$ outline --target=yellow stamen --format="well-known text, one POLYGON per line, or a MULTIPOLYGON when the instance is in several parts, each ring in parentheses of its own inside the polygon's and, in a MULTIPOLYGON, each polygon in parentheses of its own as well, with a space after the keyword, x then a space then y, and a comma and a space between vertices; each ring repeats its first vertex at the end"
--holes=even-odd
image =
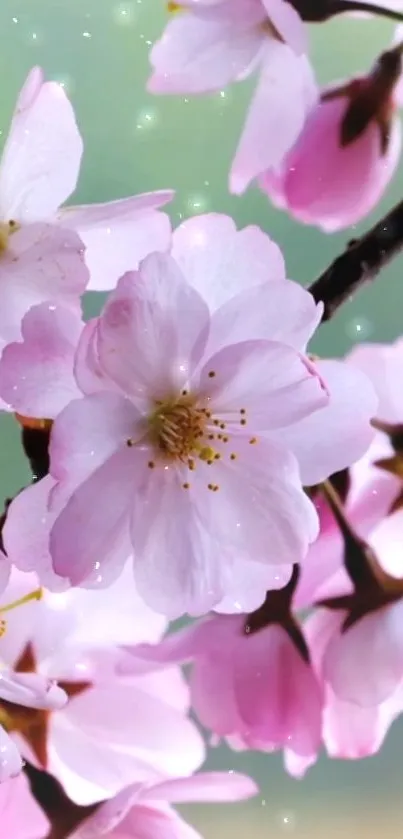
POLYGON ((43 588, 39 588, 5 606, 0 606, 0 613, 8 612, 31 601, 36 600, 38 601, 42 599, 43 595, 43 588))
POLYGON ((167 3, 167 8, 169 13, 176 13, 183 10, 183 7, 178 3, 171 0, 167 3))

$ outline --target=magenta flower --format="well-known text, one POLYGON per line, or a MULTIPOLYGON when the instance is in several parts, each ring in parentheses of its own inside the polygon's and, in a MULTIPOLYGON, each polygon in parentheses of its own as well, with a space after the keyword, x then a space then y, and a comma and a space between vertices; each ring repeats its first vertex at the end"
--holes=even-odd
POLYGON ((4 835, 13 839, 46 839, 50 829, 49 822, 32 795, 27 778, 22 774, 18 777, 0 785, 0 820, 4 835))
POLYGON ((200 835, 183 820, 170 805, 174 803, 193 802, 230 802, 244 800, 256 794, 257 788, 254 782, 248 777, 235 772, 207 772, 188 777, 157 781, 148 785, 134 785, 129 787, 114 799, 102 805, 95 813, 82 823, 68 839, 92 839, 103 836, 113 839, 120 839, 124 836, 134 836, 138 839, 200 839, 200 835))
MULTIPOLYGON (((115 795, 131 782, 151 782, 155 777, 185 775, 196 770, 204 758, 204 747, 196 728, 187 718, 188 690, 177 668, 170 668, 157 674, 146 674, 125 678, 118 675, 119 645, 145 640, 156 641, 165 627, 165 620, 149 611, 136 596, 130 569, 115 584, 103 592, 72 591, 61 594, 44 593, 40 602, 29 602, 23 608, 8 612, 6 632, 1 639, 1 657, 11 673, 5 710, 1 718, 25 758, 38 768, 44 768, 58 779, 71 799, 79 804, 89 804, 115 795), (24 703, 33 709, 20 714, 16 703, 30 688, 32 693, 55 678, 70 700, 62 709, 53 695, 45 694, 42 706, 50 709, 46 714, 33 701, 24 703)), ((23 594, 35 579, 32 575, 14 573, 6 596, 23 594)))
POLYGON ((355 224, 372 210, 380 199, 397 168, 401 149, 401 125, 397 112, 399 98, 395 92, 401 69, 401 54, 390 51, 381 57, 370 75, 324 90, 318 103, 313 107, 297 140, 278 168, 270 170, 260 178, 260 185, 278 206, 285 209, 300 221, 318 226, 329 233, 355 224))
MULTIPOLYGON (((67 228, 78 233, 86 248, 86 263, 91 273, 91 288, 100 289, 113 286, 122 272, 137 266, 138 261, 152 250, 167 249, 170 239, 170 226, 168 217, 157 209, 171 199, 172 191, 157 192, 100 204, 58 209, 76 188, 83 148, 82 140, 76 123, 73 109, 63 89, 59 84, 44 81, 42 70, 37 67, 31 70, 18 98, 9 134, 0 164, 0 216, 1 250, 5 248, 11 233, 10 245, 16 241, 15 229, 40 222, 59 223, 66 229, 58 234, 67 237, 67 242, 76 240, 67 228)), ((43 228, 43 224, 35 229, 40 233, 43 228)))
POLYGON ((259 79, 231 170, 230 181, 231 192, 242 193, 254 178, 271 166, 277 166, 297 138, 310 108, 316 100, 316 88, 311 68, 305 55, 306 37, 303 22, 291 4, 282 0, 218 0, 212 3, 201 0, 185 0, 172 5, 180 10, 168 24, 162 37, 151 49, 151 63, 154 69, 147 87, 153 92, 166 94, 191 93, 196 94, 219 90, 231 82, 243 80, 258 69, 259 79))

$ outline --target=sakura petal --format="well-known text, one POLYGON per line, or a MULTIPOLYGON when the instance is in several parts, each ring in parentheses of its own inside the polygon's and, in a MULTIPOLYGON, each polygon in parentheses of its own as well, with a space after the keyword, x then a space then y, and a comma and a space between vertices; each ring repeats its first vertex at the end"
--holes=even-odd
POLYGON ((371 381, 375 388, 379 401, 376 412, 378 418, 391 423, 401 423, 403 415, 403 399, 399 389, 395 388, 396 377, 400 376, 403 365, 403 341, 400 339, 392 344, 368 343, 359 344, 349 353, 348 362, 363 372, 371 381))
POLYGON ((131 532, 135 563, 135 579, 140 594, 152 608, 172 619, 185 614, 203 614, 222 597, 219 563, 217 559, 219 547, 199 521, 190 491, 183 487, 184 478, 173 468, 168 468, 162 473, 158 470, 149 470, 133 506, 131 532), (169 573, 167 573, 167 560, 169 564, 169 573))
POLYGON ((198 477, 198 485, 193 497, 201 521, 217 541, 228 551, 230 547, 253 557, 255 561, 276 565, 289 565, 304 558, 309 545, 317 536, 318 522, 315 510, 301 487, 297 464, 292 454, 276 444, 260 439, 258 446, 252 446, 240 437, 236 442, 236 460, 219 460, 204 479, 199 466, 193 474, 198 477), (207 490, 208 480, 213 480, 219 487, 219 491, 213 494, 207 490))
POLYGON ((173 192, 166 191, 147 194, 105 203, 63 209, 59 215, 61 224, 77 231, 86 248, 85 260, 90 272, 89 289, 102 290, 114 288, 119 277, 129 270, 136 270, 141 260, 153 251, 166 251, 170 245, 171 231, 169 217, 164 213, 156 211, 173 197, 173 192))
POLYGON ((83 246, 76 233, 48 224, 30 224, 12 234, 10 246, 2 256, 0 267, 0 335, 8 342, 17 340, 20 336, 20 325, 23 315, 33 306, 51 300, 54 304, 58 303, 78 309, 81 295, 85 289, 88 279, 88 272, 84 263, 83 246))
POLYGON ((130 544, 128 538, 128 522, 130 501, 144 465, 144 456, 138 454, 138 450, 125 448, 117 451, 91 474, 73 493, 55 521, 50 534, 50 549, 55 573, 63 577, 67 577, 73 585, 82 583, 90 574, 99 572, 102 580, 102 565, 110 563, 118 566, 118 574, 130 551, 130 544))
POLYGON ((276 590, 284 587, 291 577, 292 567, 267 566, 262 563, 255 562, 248 557, 237 554, 234 559, 223 582, 223 588, 225 592, 224 598, 214 607, 214 611, 223 614, 229 614, 250 613, 256 610, 264 601, 268 590, 276 590))
POLYGON ((350 465, 366 451, 375 433, 369 421, 376 415, 377 398, 370 381, 356 369, 342 361, 318 361, 315 366, 329 390, 329 399, 328 404, 279 432, 274 431, 274 435, 292 450, 297 458, 301 472, 302 483, 307 486, 313 485, 350 465), (329 446, 329 428, 333 430, 329 446), (311 457, 314 448, 315 457, 311 457))
POLYGON ((230 177, 230 191, 237 194, 243 193, 251 181, 266 170, 278 166, 299 135, 316 94, 312 71, 306 58, 296 56, 287 45, 271 38, 266 44, 260 79, 248 114, 243 132, 232 166, 230 177))
POLYGON ((22 771, 23 763, 19 751, 11 738, 0 724, 0 784, 7 780, 16 776, 22 771))
POLYGON ((13 565, 23 572, 35 572, 40 583, 53 591, 63 590, 68 584, 64 579, 55 575, 52 568, 49 550, 49 533, 56 515, 49 513, 48 508, 50 491, 54 485, 54 481, 50 476, 46 477, 25 489, 15 497, 8 509, 2 535, 7 553, 13 565))
POLYGON ((284 259, 278 246, 257 226, 249 226, 237 231, 234 221, 228 216, 212 213, 194 217, 186 220, 176 229, 173 235, 172 255, 188 281, 199 293, 207 303, 211 312, 217 309, 237 294, 250 289, 252 285, 262 286, 268 280, 285 280, 285 270, 284 259))
POLYGON ((233 771, 227 772, 200 772, 190 777, 163 781, 145 790, 141 795, 141 800, 162 800, 171 803, 198 802, 217 802, 245 800, 257 794, 259 788, 250 777, 233 771))
POLYGON ((0 360, 0 394, 20 414, 27 416, 53 418, 72 400, 81 395, 77 387, 73 370, 75 350, 83 325, 79 314, 62 306, 46 304, 32 307, 24 317, 21 326, 22 342, 9 344, 5 349, 0 360))
POLYGON ((119 827, 119 832, 114 836, 136 836, 136 839, 151 839, 158 834, 159 839, 201 839, 200 834, 183 820, 180 815, 170 808, 161 804, 150 806, 137 806, 132 809, 119 827), (121 830, 125 830, 125 834, 121 834, 121 830))
POLYGON ((37 803, 31 792, 28 780, 25 774, 21 773, 16 777, 2 783, 0 790, 0 808, 3 830, 7 831, 6 835, 15 839, 44 839, 48 836, 50 825, 45 815, 37 803))
POLYGON ((367 707, 379 704, 392 694, 403 677, 403 641, 401 632, 402 604, 399 602, 365 616, 340 636, 336 634, 327 647, 323 662, 323 673, 336 695, 343 700, 367 707))
POLYGON ((38 72, 34 71, 28 78, 18 102, 0 166, 0 214, 3 219, 12 219, 25 224, 50 218, 75 188, 79 172, 83 146, 76 122, 73 109, 61 85, 51 82, 42 83, 38 72))
MULTIPOLYGON (((148 83, 148 90, 154 93, 197 93, 218 90, 245 73, 260 50, 263 36, 252 20, 249 28, 245 28, 244 21, 240 26, 235 17, 220 20, 220 16, 201 17, 183 13, 168 23, 162 38, 152 48, 150 58, 153 69, 153 73, 148 83)), ((259 16, 263 21, 264 15, 261 11, 259 16)))
POLYGON ((2 593, 6 587, 9 581, 11 568, 11 564, 8 558, 4 552, 0 550, 0 593, 2 593))
POLYGON ((130 273, 121 278, 115 293, 110 297, 99 324, 98 351, 101 369, 115 381, 124 391, 142 404, 151 397, 165 396, 169 387, 180 388, 189 378, 203 351, 208 332, 209 320, 208 308, 198 293, 187 284, 171 256, 154 253, 144 260, 138 273, 130 273))
POLYGON ((308 42, 305 24, 296 10, 291 4, 282 0, 262 0, 270 21, 280 35, 283 41, 287 43, 297 54, 308 53, 308 42))
POLYGON ((57 710, 63 708, 66 704, 68 700, 67 694, 53 682, 36 673, 13 673, 5 671, 0 671, 0 696, 3 700, 30 708, 41 708, 51 710, 57 710))
POLYGON ((269 431, 291 425, 325 406, 328 401, 328 396, 314 367, 296 351, 287 345, 275 341, 253 340, 226 347, 210 358, 200 374, 200 390, 208 395, 215 415, 228 424, 229 431, 253 433, 257 430, 269 431), (245 432, 241 420, 240 410, 245 411, 245 432))
POLYGON ((316 305, 311 295, 299 285, 291 281, 284 282, 273 281, 244 290, 226 302, 212 316, 208 349, 215 352, 225 343, 234 344, 247 340, 252 334, 254 338, 281 342, 289 345, 300 351, 304 351, 322 316, 322 304, 316 305))

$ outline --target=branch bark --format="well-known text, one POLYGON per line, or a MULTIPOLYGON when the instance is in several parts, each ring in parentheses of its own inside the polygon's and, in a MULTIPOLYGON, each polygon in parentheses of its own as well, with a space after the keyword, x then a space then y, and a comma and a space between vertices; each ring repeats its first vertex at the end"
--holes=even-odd
POLYGON ((324 305, 324 311, 322 321, 328 321, 342 304, 348 299, 362 286, 374 280, 388 263, 403 250, 403 201, 401 201, 379 222, 365 235, 349 243, 344 253, 337 257, 318 279, 308 288, 317 302, 322 301, 324 305))

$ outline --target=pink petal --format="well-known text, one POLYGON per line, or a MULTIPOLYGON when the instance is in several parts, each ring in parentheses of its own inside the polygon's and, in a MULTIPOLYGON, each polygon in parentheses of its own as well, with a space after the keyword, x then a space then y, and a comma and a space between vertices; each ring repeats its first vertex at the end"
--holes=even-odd
POLYGON ((264 21, 264 11, 252 9, 252 4, 245 4, 250 14, 249 26, 246 24, 244 15, 235 13, 231 16, 223 5, 218 7, 218 13, 200 16, 188 13, 178 16, 169 22, 162 37, 151 49, 150 59, 154 72, 148 82, 148 90, 154 93, 197 93, 218 90, 240 76, 244 76, 259 53, 264 37, 256 23, 264 21))
POLYGON ((366 451, 375 433, 369 421, 376 415, 377 398, 370 381, 358 371, 342 361, 319 361, 315 365, 329 390, 329 401, 327 405, 277 433, 278 439, 292 450, 297 458, 301 473, 302 483, 307 486, 313 485, 350 465, 366 451), (316 457, 311 457, 314 449, 316 457))
POLYGON ((49 532, 57 513, 51 515, 48 510, 49 495, 54 483, 52 477, 48 476, 25 489, 15 497, 7 511, 7 515, 2 534, 7 553, 14 567, 24 572, 36 572, 39 583, 54 591, 63 590, 67 584, 64 579, 54 574, 51 563, 51 557, 49 551, 49 532))
POLYGON ((253 340, 226 347, 210 358, 201 371, 199 389, 207 394, 215 416, 226 423, 228 433, 252 434, 259 429, 266 432, 293 424, 326 405, 328 401, 328 396, 314 367, 296 351, 286 345, 275 341, 253 340), (241 412, 245 411, 246 423, 241 412))
POLYGON ((135 565, 135 580, 140 594, 148 605, 172 619, 178 617, 187 612, 195 615, 204 613, 222 598, 220 563, 218 557, 220 549, 213 536, 200 523, 191 491, 183 488, 184 477, 177 473, 174 467, 168 468, 162 472, 158 469, 148 470, 137 496, 133 501, 131 532, 135 565))
POLYGON ((288 46, 273 38, 267 39, 259 82, 247 116, 245 125, 232 166, 230 177, 230 191, 237 194, 242 193, 253 179, 267 170, 280 164, 284 156, 294 143, 304 124, 308 112, 317 96, 312 71, 306 58, 296 56, 288 46))
POLYGON ((252 335, 254 339, 277 341, 291 346, 298 350, 304 351, 321 318, 322 312, 322 304, 315 304, 311 295, 299 285, 291 281, 281 282, 272 281, 241 292, 225 303, 212 316, 208 352, 215 352, 226 344, 234 344, 248 340, 252 335))
POLYGON ((52 217, 61 203, 71 194, 77 183, 83 146, 76 122, 73 109, 61 85, 51 82, 41 83, 41 75, 35 70, 30 74, 20 95, 2 158, 0 170, 0 214, 3 219, 27 223, 45 220, 52 217))
POLYGON ((403 367, 403 342, 401 339, 391 344, 371 343, 364 343, 356 345, 348 355, 348 362, 363 372, 373 382, 379 401, 376 413, 377 418, 393 423, 400 423, 403 416, 403 396, 395 386, 396 377, 401 375, 403 367))
POLYGON ((240 644, 235 660, 235 689, 239 710, 245 725, 250 727, 252 735, 276 747, 286 746, 298 754, 312 756, 319 748, 321 737, 321 724, 322 702, 321 690, 314 674, 309 665, 304 661, 285 631, 281 627, 273 626, 246 639, 240 644))
POLYGON ((171 256, 160 254, 153 254, 144 260, 138 274, 128 273, 120 280, 116 292, 110 297, 99 323, 98 353, 101 367, 124 391, 143 404, 161 394, 165 397, 169 387, 180 388, 188 379, 200 358, 206 341, 209 323, 208 309, 201 297, 185 281, 171 256))
POLYGON ((75 361, 75 367, 74 371, 76 380, 81 391, 85 394, 91 395, 100 391, 115 391, 120 392, 120 388, 106 375, 103 372, 100 365, 98 354, 98 330, 99 318, 93 318, 85 324, 76 352, 75 361))
POLYGON ((378 704, 388 698, 392 694, 403 677, 403 644, 401 634, 402 604, 399 602, 367 615, 360 620, 344 633, 340 635, 336 634, 327 647, 323 663, 323 673, 336 695, 342 700, 368 707, 378 704))
MULTIPOLYGON (((23 763, 19 752, 13 741, 0 724, 0 784, 9 779, 15 778, 22 771, 23 763)), ((1 801, 1 791, 0 793, 0 803, 1 801)), ((3 813, 1 813, 2 817, 3 822, 3 813)))
POLYGON ((9 344, 5 349, 0 360, 0 394, 17 412, 26 416, 53 418, 73 399, 81 395, 77 387, 74 375, 74 354, 83 325, 79 314, 62 306, 43 304, 31 308, 24 317, 21 326, 22 342, 9 344))
POLYGON ((141 800, 163 800, 171 803, 194 802, 218 802, 243 800, 254 796, 258 791, 258 787, 252 779, 245 775, 230 770, 226 772, 200 772, 190 777, 163 781, 148 789, 141 795, 141 800))
POLYGON ((169 191, 161 191, 105 203, 67 208, 60 212, 59 217, 63 226, 77 231, 86 248, 85 260, 90 272, 89 289, 102 290, 114 288, 119 277, 129 270, 136 270, 141 260, 153 251, 166 251, 170 245, 171 233, 169 216, 156 210, 172 199, 173 193, 169 191))
MULTIPOLYGON (((127 448, 119 449, 100 466, 75 490, 55 521, 50 534, 50 549, 55 573, 68 578, 73 585, 81 584, 93 573, 98 573, 102 582, 103 567, 110 565, 116 568, 118 574, 130 552, 128 529, 130 504, 138 481, 146 463, 138 449, 127 448)), ((91 456, 89 451, 86 460, 91 456)))
POLYGON ((80 297, 84 291, 88 280, 88 273, 84 264, 83 247, 76 233, 48 224, 34 224, 24 227, 12 234, 9 247, 2 256, 0 267, 0 336, 9 342, 17 340, 20 336, 20 324, 23 316, 31 306, 49 301, 78 309, 80 297))
POLYGON ((9 560, 4 552, 0 550, 0 593, 2 593, 7 586, 9 581, 11 569, 11 564, 9 560))
POLYGON ((28 780, 22 772, 18 777, 3 783, 0 788, 0 809, 2 828, 4 835, 13 839, 45 839, 50 829, 50 824, 31 793, 28 780))
POLYGON ((298 13, 292 5, 284 0, 262 0, 264 6, 270 20, 283 40, 298 54, 308 53, 308 43, 306 26, 298 13))
POLYGON ((194 287, 208 304, 210 311, 214 311, 240 292, 248 290, 255 285, 260 286, 268 280, 285 280, 285 269, 284 260, 279 247, 259 227, 249 226, 238 231, 231 217, 219 214, 211 213, 184 220, 174 232, 173 236, 172 255, 189 283, 194 287))
POLYGON ((1 699, 30 708, 54 710, 59 710, 65 706, 68 700, 67 694, 52 681, 43 677, 36 673, 11 673, 3 670, 0 674, 0 695, 1 699))
POLYGON ((290 452, 261 438, 256 446, 251 446, 239 436, 232 444, 237 455, 235 461, 222 459, 209 466, 198 465, 194 475, 197 480, 193 497, 201 521, 226 552, 224 561, 229 563, 229 550, 239 550, 256 561, 274 565, 289 565, 305 556, 310 542, 317 537, 318 522, 315 509, 302 489, 296 462, 290 452), (219 492, 209 492, 206 485, 210 482, 219 485, 219 492))
POLYGON ((262 563, 252 561, 248 555, 243 556, 237 553, 233 560, 232 565, 228 567, 228 574, 224 579, 223 586, 226 596, 214 607, 214 611, 223 614, 251 613, 257 609, 264 601, 268 590, 274 590, 284 587, 289 580, 292 572, 292 566, 268 566, 262 563))
POLYGON ((384 570, 391 575, 398 578, 403 578, 403 565, 401 548, 403 533, 403 510, 399 509, 379 522, 370 535, 370 542, 375 551, 381 565, 384 570))

